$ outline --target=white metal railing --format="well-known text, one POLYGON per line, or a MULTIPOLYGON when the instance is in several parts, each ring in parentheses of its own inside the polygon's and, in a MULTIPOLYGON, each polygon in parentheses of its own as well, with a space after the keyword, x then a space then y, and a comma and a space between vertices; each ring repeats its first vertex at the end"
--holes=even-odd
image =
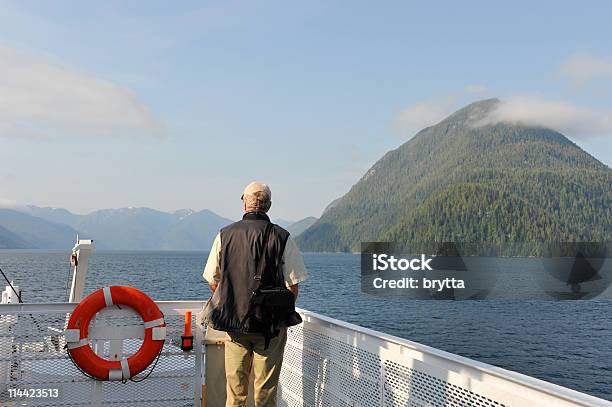
MULTIPOLYGON (((0 405, 55 406, 111 405, 132 406, 201 406, 203 353, 201 329, 194 329, 194 351, 187 353, 180 350, 180 337, 183 329, 185 311, 191 311, 195 321, 195 314, 201 310, 203 301, 158 301, 158 305, 164 314, 167 325, 167 339, 154 370, 148 378, 141 382, 101 382, 85 377, 70 361, 64 347, 63 333, 67 316, 77 304, 73 303, 0 304, 0 405), (17 403, 14 389, 22 391, 30 389, 57 389, 57 397, 20 397, 17 403)), ((90 330, 90 342, 95 351, 107 358, 118 353, 130 354, 138 350, 144 329, 133 329, 143 323, 131 309, 107 308, 100 312, 90 330), (123 337, 133 338, 123 341, 116 339, 123 337)))
POLYGON ((300 309, 304 324, 290 328, 281 378, 280 400, 282 405, 291 406, 483 406, 489 407, 514 406, 612 406, 611 402, 521 374, 496 367, 393 336, 361 327, 300 309))
MULTIPOLYGON (((482 406, 491 407, 514 406, 612 406, 610 402, 524 375, 465 358, 413 342, 300 309, 304 324, 290 328, 280 381, 279 404, 285 406, 384 406, 388 407, 403 406, 482 406)), ((68 314, 75 308, 75 303, 16 304, 0 305, 0 405, 10 405, 7 389, 31 387, 60 388, 60 399, 31 399, 20 405, 75 406, 87 405, 172 406, 200 405, 204 363, 201 330, 195 329, 194 352, 185 354, 178 347, 185 311, 191 311, 195 317, 204 303, 199 301, 159 301, 159 305, 168 322, 168 339, 154 373, 142 383, 96 382, 83 376, 70 362, 63 348, 61 334, 68 314)), ((124 321, 131 316, 130 310, 109 310, 104 317, 124 321)), ((109 352, 101 337, 96 339, 101 352, 109 352)), ((139 343, 126 344, 127 351, 135 349, 139 343)))

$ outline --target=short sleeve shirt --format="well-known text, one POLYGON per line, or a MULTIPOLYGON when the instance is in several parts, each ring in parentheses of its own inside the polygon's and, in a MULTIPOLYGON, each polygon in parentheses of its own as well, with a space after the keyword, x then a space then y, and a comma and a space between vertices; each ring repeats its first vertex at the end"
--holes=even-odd
MULTIPOLYGON (((290 286, 295 285, 304 281, 309 277, 305 267, 303 257, 294 241, 289 237, 286 244, 281 263, 281 267, 283 274, 286 286, 290 286)), ((221 275, 220 258, 221 246, 221 235, 218 233, 213 243, 203 274, 203 278, 210 283, 219 283, 221 275)))

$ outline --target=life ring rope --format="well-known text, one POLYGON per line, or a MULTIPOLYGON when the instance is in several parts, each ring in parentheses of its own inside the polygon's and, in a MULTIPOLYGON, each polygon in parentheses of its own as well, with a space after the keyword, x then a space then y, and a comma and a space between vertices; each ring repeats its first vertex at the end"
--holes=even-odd
POLYGON ((80 302, 72 313, 64 333, 69 355, 78 368, 90 377, 100 380, 120 380, 125 381, 145 370, 161 354, 166 334, 166 326, 163 314, 152 299, 140 290, 126 286, 110 286, 95 291, 80 302), (90 322, 98 312, 105 308, 114 305, 123 305, 133 309, 143 318, 144 332, 144 339, 142 345, 136 353, 128 357, 123 357, 119 360, 109 360, 96 355, 89 345, 88 331, 90 322))
POLYGON ((67 343, 67 348, 70 349, 75 349, 82 346, 89 345, 89 341, 88 338, 83 338, 76 342, 71 342, 67 343))
POLYGON ((104 299, 105 301, 106 307, 109 307, 113 305, 112 294, 110 290, 110 287, 105 287, 101 290, 103 290, 104 299))
POLYGON ((147 321, 149 322, 144 322, 144 329, 153 328, 159 326, 161 326, 165 324, 165 321, 163 317, 155 320, 147 321))

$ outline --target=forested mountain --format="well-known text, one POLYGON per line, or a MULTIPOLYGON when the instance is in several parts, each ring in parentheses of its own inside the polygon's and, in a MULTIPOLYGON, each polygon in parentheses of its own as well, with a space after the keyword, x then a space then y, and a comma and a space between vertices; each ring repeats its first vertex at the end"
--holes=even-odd
POLYGON ((457 241, 498 243, 512 241, 599 241, 612 239, 612 170, 584 151, 563 135, 551 129, 501 123, 483 126, 477 125, 499 102, 496 98, 478 102, 463 108, 436 125, 423 130, 406 143, 382 157, 348 193, 330 205, 321 218, 296 240, 304 251, 357 251, 361 241, 457 241))

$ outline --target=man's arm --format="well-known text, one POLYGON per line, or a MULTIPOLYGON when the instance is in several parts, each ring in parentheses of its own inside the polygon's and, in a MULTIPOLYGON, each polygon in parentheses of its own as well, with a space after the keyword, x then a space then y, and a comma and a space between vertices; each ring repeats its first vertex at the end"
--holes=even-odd
POLYGON ((218 283, 220 279, 220 259, 221 243, 220 232, 215 238, 203 273, 203 277, 209 284, 210 288, 213 294, 218 287, 218 283))
POLYGON ((299 289, 297 284, 304 281, 308 278, 308 274, 305 268, 303 258, 295 242, 289 237, 285 247, 285 250, 283 254, 281 266, 287 288, 292 292, 297 300, 299 289))

